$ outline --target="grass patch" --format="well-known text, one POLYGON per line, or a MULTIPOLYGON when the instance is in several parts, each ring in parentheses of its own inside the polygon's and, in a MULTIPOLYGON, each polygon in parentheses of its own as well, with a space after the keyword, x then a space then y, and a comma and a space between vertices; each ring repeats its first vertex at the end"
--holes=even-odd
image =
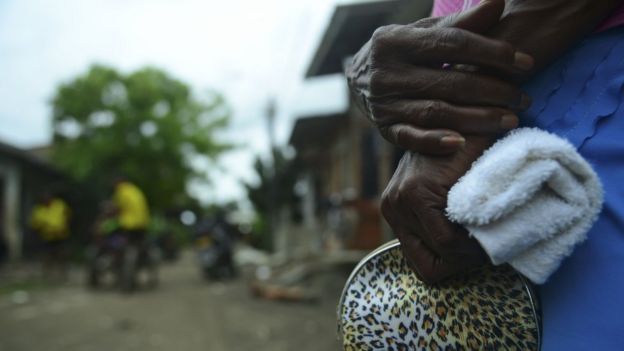
POLYGON ((6 295, 21 290, 31 292, 31 291, 40 290, 49 287, 49 284, 48 284, 42 280, 36 280, 28 280, 16 282, 0 285, 0 295, 6 295))

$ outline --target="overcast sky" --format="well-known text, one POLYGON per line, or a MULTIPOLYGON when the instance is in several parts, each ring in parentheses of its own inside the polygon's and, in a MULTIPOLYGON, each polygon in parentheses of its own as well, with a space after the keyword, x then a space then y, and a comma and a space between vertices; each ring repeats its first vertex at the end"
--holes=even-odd
POLYGON ((245 148, 225 156, 221 161, 228 173, 219 175, 218 187, 211 189, 195 187, 195 191, 206 201, 242 198, 241 180, 252 180, 251 164, 254 154, 267 152, 266 129, 263 115, 268 98, 275 95, 278 105, 277 136, 284 143, 290 132, 293 116, 339 108, 346 100, 343 82, 335 77, 302 85, 303 74, 337 3, 356 2, 335 0, 88 0, 0 0, 0 139, 21 147, 35 146, 49 143, 51 134, 49 101, 57 84, 85 71, 94 62, 108 64, 127 72, 148 64, 162 68, 191 85, 197 94, 212 88, 224 93, 234 112, 234 120, 226 135, 233 141, 244 144, 245 148))

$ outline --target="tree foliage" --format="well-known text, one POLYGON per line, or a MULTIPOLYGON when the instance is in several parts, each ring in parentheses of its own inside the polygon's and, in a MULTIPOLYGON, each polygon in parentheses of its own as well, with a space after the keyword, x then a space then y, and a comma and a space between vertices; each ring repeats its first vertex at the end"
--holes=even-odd
POLYGON ((144 68, 128 74, 123 74, 110 67, 95 64, 84 74, 59 86, 53 98, 53 158, 58 165, 74 178, 101 188, 117 175, 123 175, 135 182, 144 190, 152 207, 158 211, 186 204, 191 198, 186 189, 188 182, 194 179, 207 179, 207 174, 196 169, 192 164, 199 158, 214 159, 229 146, 218 141, 214 133, 227 125, 229 111, 222 97, 215 93, 201 100, 194 96, 186 84, 155 68, 144 68))
POLYGON ((256 184, 245 184, 248 198, 252 204, 257 214, 256 222, 254 226, 254 230, 256 237, 256 245, 263 249, 272 250, 272 233, 269 232, 269 222, 272 215, 275 220, 278 213, 288 206, 293 221, 299 221, 301 216, 299 207, 300 199, 295 190, 295 185, 299 176, 297 160, 290 157, 284 150, 278 149, 272 149, 272 162, 267 162, 258 156, 254 162, 254 169, 259 180, 256 184))
POLYGON ((255 184, 245 184, 249 198, 257 212, 263 214, 267 213, 272 202, 277 209, 281 209, 285 206, 294 205, 298 202, 298 198, 294 191, 294 187, 298 177, 298 171, 296 160, 288 156, 283 150, 277 149, 272 150, 272 161, 268 162, 259 157, 255 159, 253 168, 260 181, 255 184), (273 180, 276 187, 275 191, 271 195, 271 183, 273 180))

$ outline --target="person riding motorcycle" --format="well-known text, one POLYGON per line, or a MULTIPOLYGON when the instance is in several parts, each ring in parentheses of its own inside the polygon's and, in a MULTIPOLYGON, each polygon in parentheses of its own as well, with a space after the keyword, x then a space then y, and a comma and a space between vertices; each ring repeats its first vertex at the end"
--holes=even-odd
POLYGON ((131 291, 135 289, 137 284, 137 274, 140 268, 147 268, 150 273, 150 284, 154 286, 157 280, 154 259, 151 254, 146 238, 147 234, 147 230, 150 222, 150 215, 147 201, 145 196, 139 187, 123 177, 119 177, 115 181, 113 197, 113 202, 115 206, 117 215, 117 222, 119 233, 127 239, 127 244, 124 250, 124 256, 120 274, 122 291, 131 291))
POLYGON ((115 183, 113 198, 113 202, 117 210, 117 217, 120 230, 136 241, 142 241, 146 234, 146 230, 150 221, 150 215, 146 197, 139 187, 123 178, 118 178, 115 183))
POLYGON ((139 187, 122 177, 118 177, 114 182, 113 194, 110 202, 105 202, 102 207, 100 217, 95 226, 95 240, 97 248, 93 260, 90 276, 90 285, 96 288, 99 284, 100 276, 110 268, 116 274, 118 283, 123 291, 133 291, 137 285, 137 274, 140 269, 146 268, 150 274, 150 285, 156 285, 157 279, 155 261, 146 239, 148 227, 150 223, 150 215, 146 197, 139 187), (110 262, 103 265, 97 262, 110 262))

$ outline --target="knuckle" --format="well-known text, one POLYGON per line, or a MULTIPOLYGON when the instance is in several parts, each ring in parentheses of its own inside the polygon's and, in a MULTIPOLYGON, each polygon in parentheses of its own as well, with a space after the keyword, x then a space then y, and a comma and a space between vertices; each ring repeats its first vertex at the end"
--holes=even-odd
POLYGON ((429 28, 434 26, 439 23, 441 18, 439 17, 427 17, 422 19, 421 19, 411 24, 410 23, 410 27, 419 28, 429 28))
POLYGON ((462 49, 466 48, 469 44, 468 38, 466 34, 463 30, 456 28, 439 28, 438 31, 438 44, 445 47, 449 49, 462 49))
POLYGON ((403 144, 402 146, 397 139, 396 125, 385 125, 378 128, 382 137, 387 141, 397 147, 402 148, 403 144))
POLYGON ((387 25, 378 28, 374 31, 371 37, 371 60, 374 62, 378 62, 383 59, 386 54, 391 50, 388 49, 393 47, 396 40, 398 28, 402 26, 396 25, 387 25))
POLYGON ((452 97, 456 97, 463 94, 467 98, 476 99, 482 93, 476 90, 482 88, 482 79, 479 77, 475 77, 473 74, 464 72, 452 72, 447 78, 445 84, 442 84, 440 90, 443 91, 444 96, 452 97), (463 93, 467 89, 472 89, 475 91, 463 93))
POLYGON ((387 118, 387 108, 382 104, 374 102, 369 102, 369 110, 373 117, 373 121, 375 125, 379 130, 383 137, 388 133, 388 127, 386 123, 387 118))
POLYGON ((392 42, 397 30, 403 26, 392 24, 390 25, 382 26, 376 29, 373 33, 371 37, 373 44, 382 45, 388 44, 392 42))
POLYGON ((398 199, 399 185, 401 181, 400 176, 395 173, 388 184, 384 190, 382 194, 382 206, 389 209, 393 207, 398 203, 398 199))
POLYGON ((390 222, 391 215, 393 211, 393 200, 394 196, 390 190, 389 192, 386 188, 386 191, 383 192, 381 200, 381 204, 380 206, 382 214, 387 221, 390 222))
MULTIPOLYGON (((438 136, 435 131, 430 130, 426 130, 422 133, 421 137, 422 141, 421 143, 424 150, 431 152, 437 148, 437 144, 434 145, 434 140, 438 140, 438 136)), ((427 192, 431 192, 430 188, 427 192)))
POLYGON ((399 197, 399 193, 396 188, 391 185, 389 185, 382 194, 380 207, 382 214, 389 224, 393 224, 392 222, 395 214, 400 208, 399 197))
POLYGON ((515 50, 511 44, 504 42, 496 42, 493 49, 494 53, 498 60, 508 63, 512 63, 514 59, 515 50))
POLYGON ((386 82, 387 78, 387 74, 383 71, 376 68, 370 75, 369 86, 370 94, 373 96, 379 96, 384 94, 385 88, 387 86, 386 82))
POLYGON ((376 119, 375 118, 375 123, 381 136, 388 141, 392 143, 393 142, 392 137, 389 130, 390 128, 390 126, 386 125, 380 125, 381 123, 376 119))
POLYGON ((389 30, 389 26, 381 26, 374 30, 374 31, 371 37, 371 42, 374 46, 378 46, 383 44, 387 38, 389 30))
POLYGON ((422 107, 419 112, 417 121, 418 125, 425 127, 431 127, 436 125, 437 120, 441 114, 443 109, 443 104, 439 101, 427 101, 422 107))
POLYGON ((396 142, 397 145, 408 147, 411 143, 411 135, 407 127, 403 125, 397 125, 394 129, 394 138, 396 142))
POLYGON ((453 72, 445 78, 444 82, 440 84, 440 89, 445 96, 450 97, 458 96, 457 95, 460 91, 470 83, 471 76, 465 73, 461 72, 453 72))

